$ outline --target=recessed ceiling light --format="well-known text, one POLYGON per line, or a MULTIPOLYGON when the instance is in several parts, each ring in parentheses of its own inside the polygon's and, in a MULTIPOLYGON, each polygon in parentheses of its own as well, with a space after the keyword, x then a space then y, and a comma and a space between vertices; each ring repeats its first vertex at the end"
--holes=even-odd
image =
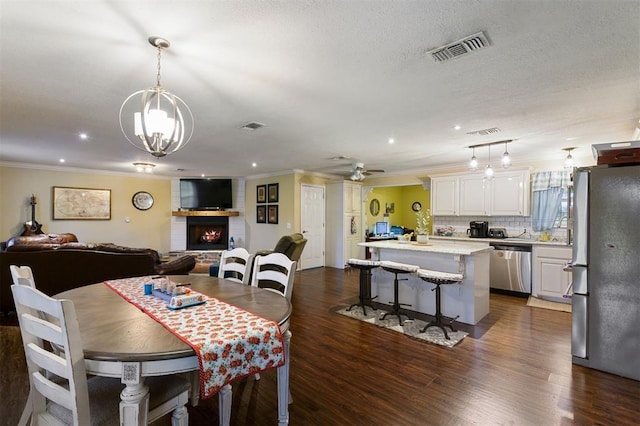
POLYGON ((204 173, 200 175, 202 176, 200 177, 203 177, 204 179, 205 175, 204 173))
POLYGON ((83 132, 79 133, 79 138, 83 140, 89 139, 88 138, 88 134, 83 132))
POLYGON ((394 144, 395 142, 394 138, 389 138, 388 141, 389 144, 394 144))
POLYGON ((257 163, 253 162, 252 165, 252 167, 255 167, 253 168, 257 167, 257 163))
POLYGON ((460 125, 456 125, 452 128, 454 128, 454 130, 461 130, 462 126, 460 125))
POLYGON ((59 161, 60 163, 64 163, 65 161, 65 159, 64 158, 60 158, 59 161))
POLYGON ((571 141, 577 139, 577 137, 568 137, 567 136, 566 141, 571 141))

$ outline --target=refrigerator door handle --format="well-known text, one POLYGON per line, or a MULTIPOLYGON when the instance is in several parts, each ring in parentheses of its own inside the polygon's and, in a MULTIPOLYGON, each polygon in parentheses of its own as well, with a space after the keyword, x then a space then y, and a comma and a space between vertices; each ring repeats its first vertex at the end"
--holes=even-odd
POLYGON ((576 294, 572 295, 572 337, 571 343, 572 355, 575 357, 584 359, 588 358, 588 296, 576 294))
POLYGON ((588 295, 589 291, 588 284, 588 270, 586 266, 580 265, 572 265, 572 288, 574 294, 588 295))
POLYGON ((577 170, 574 177, 573 220, 573 265, 588 265, 588 212, 589 202, 588 198, 589 194, 589 171, 577 170))

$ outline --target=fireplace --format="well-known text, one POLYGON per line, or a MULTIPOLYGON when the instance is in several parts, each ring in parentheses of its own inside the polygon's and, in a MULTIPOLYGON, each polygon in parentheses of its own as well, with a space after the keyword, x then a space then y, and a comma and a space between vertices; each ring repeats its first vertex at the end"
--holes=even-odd
POLYGON ((187 250, 226 250, 228 247, 229 236, 228 231, 228 217, 224 216, 210 216, 200 217, 196 216, 192 217, 190 215, 187 219, 187 250))

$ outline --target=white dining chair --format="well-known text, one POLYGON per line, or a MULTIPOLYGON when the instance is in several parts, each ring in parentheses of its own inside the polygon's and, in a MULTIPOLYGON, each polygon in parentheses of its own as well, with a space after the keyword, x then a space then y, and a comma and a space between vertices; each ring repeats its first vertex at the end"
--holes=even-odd
MULTIPOLYGON (((285 255, 281 253, 274 253, 262 256, 256 256, 254 262, 251 284, 252 286, 261 288, 278 293, 285 297, 291 302, 296 266, 296 262, 291 260, 285 255)), ((256 380, 260 380, 260 373, 254 375, 256 380)), ((291 403, 291 395, 289 391, 289 403, 291 403)), ((290 331, 289 334, 288 338, 290 339, 290 331)))
POLYGON ((249 284, 251 277, 250 271, 254 255, 250 254, 245 248, 236 248, 235 249, 223 251, 220 258, 218 278, 223 278, 227 275, 226 279, 236 281, 245 284, 249 284), (228 276, 230 272, 232 276, 228 276))
POLYGON ((264 288, 273 291, 278 292, 291 301, 296 266, 296 262, 291 260, 285 255, 281 253, 273 253, 263 256, 256 256, 254 262, 253 273, 251 281, 251 286, 264 288))
MULTIPOLYGON (((69 300, 51 298, 38 290, 29 286, 13 284, 11 288, 13 294, 22 337, 30 384, 31 424, 70 425, 74 426, 119 424, 120 393, 124 387, 118 378, 93 377, 87 378, 82 346, 74 304, 69 300), (64 351, 58 352, 51 350, 51 346, 65 347, 64 351), (44 320, 39 313, 47 314, 44 320)), ((172 426, 188 426, 188 413, 185 406, 190 389, 189 381, 177 375, 150 377, 145 381, 150 390, 148 419, 150 423, 173 410, 172 426)))
POLYGON ((12 278, 14 284, 19 285, 26 285, 31 287, 36 288, 34 277, 31 268, 28 266, 22 266, 10 265, 10 270, 12 278))

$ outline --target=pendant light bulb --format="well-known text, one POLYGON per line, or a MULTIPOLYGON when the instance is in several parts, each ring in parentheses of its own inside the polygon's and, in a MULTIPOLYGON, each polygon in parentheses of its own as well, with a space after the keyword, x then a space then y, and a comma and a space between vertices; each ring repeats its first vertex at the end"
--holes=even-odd
POLYGON ((491 152, 490 154, 491 149, 491 145, 489 145, 488 148, 488 158, 489 156, 488 164, 485 169, 485 177, 487 180, 491 180, 493 178, 494 172, 493 168, 491 166, 491 152))
POLYGON ((507 168, 510 167, 511 163, 511 160, 510 155, 507 149, 507 144, 505 141, 505 151, 502 158, 502 166, 503 168, 507 168))
POLYGON ((574 148, 573 147, 571 148, 565 148, 565 149, 568 153, 565 159, 565 164, 564 162, 565 169, 572 170, 576 165, 575 161, 571 153, 574 148))
POLYGON ((475 148, 472 148, 473 152, 472 157, 469 164, 469 168, 472 170, 477 170, 478 166, 478 162, 476 157, 475 154, 475 148))

